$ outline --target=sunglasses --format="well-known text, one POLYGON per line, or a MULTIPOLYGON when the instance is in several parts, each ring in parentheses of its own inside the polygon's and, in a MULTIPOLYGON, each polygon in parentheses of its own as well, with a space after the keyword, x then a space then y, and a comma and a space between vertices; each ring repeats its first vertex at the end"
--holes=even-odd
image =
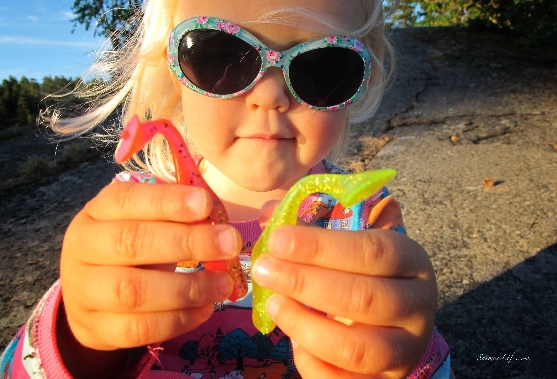
POLYGON ((182 22, 170 33, 168 49, 168 59, 170 68, 183 85, 201 94, 216 98, 231 98, 239 96, 250 90, 262 77, 269 67, 278 67, 282 69, 285 81, 293 96, 302 104, 315 110, 335 110, 348 106, 362 97, 370 81, 371 65, 370 54, 361 41, 345 36, 333 36, 317 39, 302 43, 282 52, 272 50, 247 31, 232 23, 212 17, 193 17, 182 22))

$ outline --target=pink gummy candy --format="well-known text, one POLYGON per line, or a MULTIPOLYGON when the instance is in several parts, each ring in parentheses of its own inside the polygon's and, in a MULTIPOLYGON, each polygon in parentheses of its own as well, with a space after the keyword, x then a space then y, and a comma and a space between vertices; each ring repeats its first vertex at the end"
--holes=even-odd
MULTIPOLYGON (((120 136, 121 141, 115 157, 117 162, 121 163, 129 159, 137 152, 142 149, 144 145, 158 133, 163 134, 169 145, 172 154, 175 167, 176 183, 195 186, 206 189, 210 194, 213 204, 212 212, 205 221, 199 222, 212 224, 223 223, 229 223, 229 219, 223 204, 213 191, 203 179, 196 163, 191 156, 184 140, 180 133, 170 121, 162 119, 144 122, 140 121, 136 114, 126 125, 120 136)), ((207 270, 215 270, 227 272, 232 278, 234 282, 234 291, 228 299, 233 302, 247 294, 248 288, 246 278, 238 258, 230 260, 216 261, 206 261, 202 263, 207 270)))

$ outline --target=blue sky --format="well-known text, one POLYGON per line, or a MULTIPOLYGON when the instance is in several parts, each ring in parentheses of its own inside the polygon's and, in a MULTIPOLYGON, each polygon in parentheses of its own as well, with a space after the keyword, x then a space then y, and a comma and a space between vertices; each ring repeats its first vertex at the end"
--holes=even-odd
POLYGON ((70 20, 74 17, 71 10, 74 0, 0 0, 0 80, 13 76, 19 79, 22 76, 37 79, 40 83, 45 75, 72 77, 79 76, 87 69, 94 59, 96 50, 100 48, 104 40, 102 37, 94 37, 92 30, 87 31, 80 25, 76 26, 76 31, 72 34, 73 24, 70 20))

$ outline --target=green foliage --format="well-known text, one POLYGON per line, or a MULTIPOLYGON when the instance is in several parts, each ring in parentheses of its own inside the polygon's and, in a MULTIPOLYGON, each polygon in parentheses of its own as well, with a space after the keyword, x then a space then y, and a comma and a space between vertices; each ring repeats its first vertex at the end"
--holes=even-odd
POLYGON ((416 23, 416 4, 412 2, 406 1, 402 1, 399 6, 398 10, 392 20, 396 23, 396 25, 404 28, 413 27, 416 23))
POLYGON ((94 34, 104 36, 109 38, 114 49, 120 48, 130 37, 136 29, 139 24, 139 19, 138 15, 142 15, 141 0, 75 0, 71 9, 76 16, 72 21, 74 22, 74 31, 77 24, 83 24, 88 31, 93 24, 94 26, 94 34))
POLYGON ((0 86, 0 129, 4 129, 15 126, 30 124, 35 122, 39 113, 41 107, 45 107, 50 105, 55 101, 50 98, 43 99, 49 95, 54 94, 67 94, 75 87, 76 81, 71 78, 57 77, 46 76, 41 85, 34 79, 29 79, 24 76, 18 81, 15 77, 11 76, 7 79, 4 79, 0 86))
POLYGON ((553 0, 476 0, 481 13, 479 18, 473 21, 475 26, 494 28, 512 32, 518 36, 524 44, 533 46, 552 42, 557 36, 557 1, 553 0))
POLYGON ((468 26, 478 28, 486 28, 504 31, 517 35, 524 44, 532 46, 548 43, 557 37, 557 1, 553 0, 452 0, 448 1, 432 0, 401 0, 400 9, 394 17, 394 24, 401 27, 422 26, 468 26))
POLYGON ((8 79, 4 79, 0 88, 0 127, 7 128, 5 127, 23 125, 32 122, 38 113, 38 106, 40 99, 40 85, 34 80, 29 80, 24 76, 19 81, 11 75, 8 79))
POLYGON ((479 15, 478 9, 475 6, 474 2, 470 0, 456 0, 439 2, 427 1, 420 1, 420 5, 422 10, 419 15, 423 17, 418 23, 422 25, 439 26, 468 25, 468 20, 473 19, 479 15))
POLYGON ((41 92, 47 95, 52 94, 63 93, 67 93, 71 91, 75 87, 76 83, 76 79, 57 76, 52 77, 50 76, 45 76, 41 85, 41 92))

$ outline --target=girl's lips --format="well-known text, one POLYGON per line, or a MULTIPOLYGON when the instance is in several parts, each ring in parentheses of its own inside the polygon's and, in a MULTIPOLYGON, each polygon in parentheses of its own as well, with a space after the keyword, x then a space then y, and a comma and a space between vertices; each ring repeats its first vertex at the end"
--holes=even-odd
POLYGON ((248 140, 256 142, 265 143, 278 143, 287 139, 282 138, 278 138, 272 137, 273 138, 263 137, 249 137, 248 140))
POLYGON ((279 143, 285 141, 291 140, 291 138, 284 137, 276 135, 269 135, 271 136, 263 135, 255 135, 251 136, 245 137, 242 138, 251 141, 260 143, 273 144, 279 143))

